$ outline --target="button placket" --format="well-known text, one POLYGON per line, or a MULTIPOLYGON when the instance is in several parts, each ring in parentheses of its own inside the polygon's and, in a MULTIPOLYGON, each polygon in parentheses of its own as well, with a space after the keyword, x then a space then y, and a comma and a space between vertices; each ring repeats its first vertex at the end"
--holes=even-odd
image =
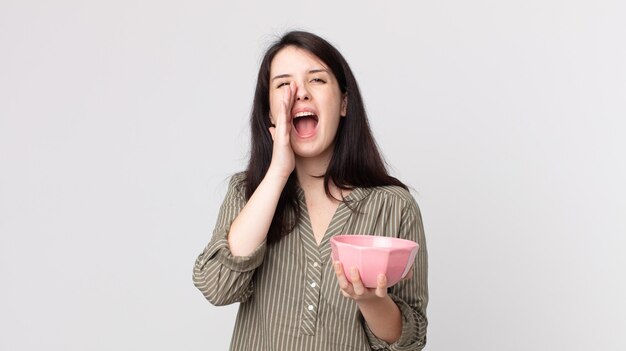
POLYGON ((319 290, 321 275, 321 266, 316 257, 313 261, 309 261, 307 265, 305 291, 304 311, 302 321, 302 333, 309 335, 314 335, 315 333, 317 317, 319 306, 319 300, 320 288, 319 290))

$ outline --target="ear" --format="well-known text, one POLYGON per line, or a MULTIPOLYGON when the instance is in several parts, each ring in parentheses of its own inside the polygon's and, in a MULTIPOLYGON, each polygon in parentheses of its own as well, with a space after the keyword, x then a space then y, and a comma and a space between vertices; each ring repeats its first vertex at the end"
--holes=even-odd
POLYGON ((273 126, 275 126, 275 122, 270 112, 269 116, 270 124, 273 126))
POLYGON ((340 113, 341 117, 345 117, 347 114, 347 93, 345 93, 342 100, 341 107, 341 111, 340 113))

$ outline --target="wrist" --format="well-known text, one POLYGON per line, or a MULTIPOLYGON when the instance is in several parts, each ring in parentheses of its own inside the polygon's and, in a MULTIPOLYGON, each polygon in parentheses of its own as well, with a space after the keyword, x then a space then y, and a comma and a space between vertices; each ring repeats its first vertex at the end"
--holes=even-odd
POLYGON ((388 295, 382 298, 375 295, 370 296, 372 297, 367 298, 363 298, 355 300, 359 309, 375 310, 388 308, 390 306, 395 306, 395 303, 388 295))
POLYGON ((280 170, 270 164, 270 166, 264 177, 264 181, 266 179, 278 181, 284 183, 286 183, 290 176, 292 172, 293 171, 280 170))
POLYGON ((371 332, 378 338, 390 344, 392 344, 399 340, 402 334, 402 317, 400 309, 390 297, 388 296, 383 298, 369 299, 363 301, 357 302, 360 311, 371 332))

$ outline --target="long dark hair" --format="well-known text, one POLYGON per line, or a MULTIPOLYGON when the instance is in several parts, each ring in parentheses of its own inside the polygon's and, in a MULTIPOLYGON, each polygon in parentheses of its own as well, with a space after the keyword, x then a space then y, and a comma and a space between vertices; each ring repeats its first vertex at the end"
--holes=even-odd
MULTIPOLYGON (((292 46, 306 50, 316 56, 327 65, 337 80, 342 94, 347 94, 347 115, 340 120, 335 139, 333 154, 324 178, 324 186, 327 196, 332 197, 329 186, 330 182, 342 189, 352 189, 356 187, 371 187, 389 185, 395 185, 407 189, 406 185, 389 175, 370 129, 361 95, 355 78, 348 64, 339 51, 324 39, 311 33, 300 31, 293 31, 287 33, 271 45, 266 52, 260 65, 250 121, 251 125, 251 145, 250 156, 245 183, 246 199, 250 198, 267 172, 271 161, 273 142, 268 129, 270 125, 269 84, 271 63, 276 54, 285 47, 292 46)), ((269 230, 267 239, 268 243, 276 242, 291 231, 297 223, 300 214, 297 196, 297 177, 293 171, 282 192, 269 230), (288 220, 287 211, 293 211, 294 220, 288 220)))

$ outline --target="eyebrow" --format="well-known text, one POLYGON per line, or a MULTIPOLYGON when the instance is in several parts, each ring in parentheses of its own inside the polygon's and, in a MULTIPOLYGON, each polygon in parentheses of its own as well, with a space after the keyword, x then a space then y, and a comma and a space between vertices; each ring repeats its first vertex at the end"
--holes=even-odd
MULTIPOLYGON (((312 74, 317 73, 324 72, 328 73, 328 70, 326 69, 313 69, 308 71, 308 74, 312 74)), ((275 79, 291 77, 291 75, 289 74, 280 74, 282 75, 278 75, 272 78, 271 81, 274 81, 275 79)))

